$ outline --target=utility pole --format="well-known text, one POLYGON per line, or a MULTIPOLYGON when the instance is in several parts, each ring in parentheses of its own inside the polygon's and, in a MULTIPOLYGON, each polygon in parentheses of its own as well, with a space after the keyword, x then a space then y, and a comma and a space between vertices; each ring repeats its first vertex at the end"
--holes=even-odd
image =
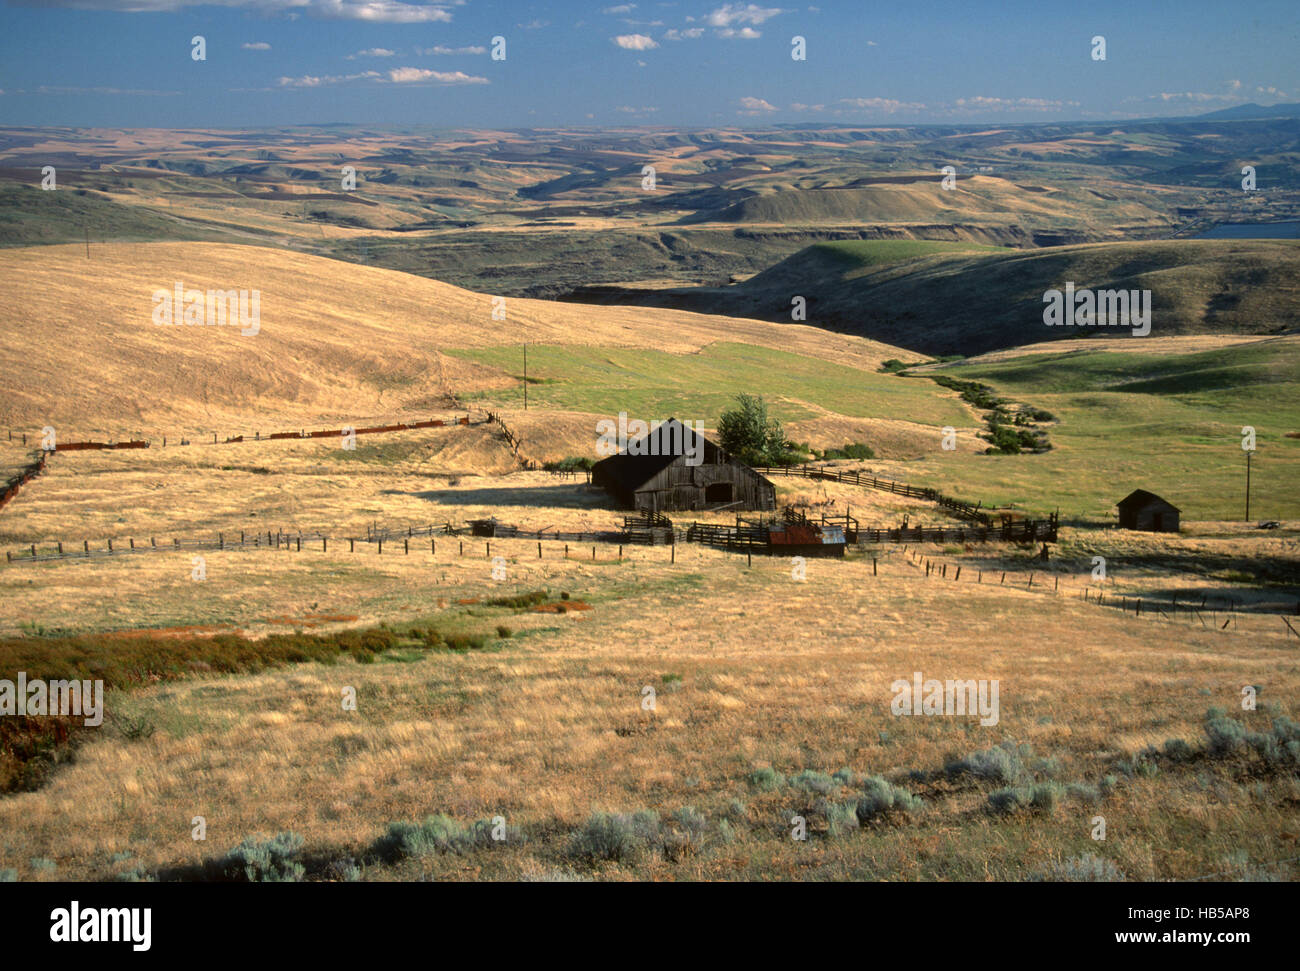
POLYGON ((88 225, 85 229, 85 238, 86 256, 89 260, 90 255, 89 250, 89 232, 88 225))
POLYGON ((1247 449, 1246 454, 1247 461, 1246 464, 1246 488, 1245 511, 1245 520, 1249 523, 1250 517, 1250 479, 1251 459, 1252 451, 1247 449))
POLYGON ((527 396, 528 385, 527 372, 527 345, 525 341, 523 345, 523 373, 524 411, 528 409, 527 396))

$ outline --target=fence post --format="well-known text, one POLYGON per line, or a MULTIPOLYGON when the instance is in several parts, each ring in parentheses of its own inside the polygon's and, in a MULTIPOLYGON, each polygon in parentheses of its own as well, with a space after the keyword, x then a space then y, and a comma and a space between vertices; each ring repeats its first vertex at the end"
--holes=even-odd
POLYGON ((377 551, 378 555, 382 555, 382 547, 383 539, 377 539, 377 551))
POLYGON ((350 552, 355 552, 355 539, 349 537, 350 552))
POLYGON ((327 537, 322 536, 322 551, 327 553, 327 537))
POLYGON ((538 549, 538 558, 541 559, 542 557, 542 545, 540 540, 537 545, 538 549))
MULTIPOLYGON (((108 549, 110 553, 114 551, 113 550, 112 540, 111 537, 108 541, 108 549)), ((33 556, 34 554, 34 546, 33 548, 33 556)))
POLYGON ((301 534, 299 534, 296 539, 296 551, 301 551, 301 534))
POLYGON ((873 576, 877 576, 877 558, 873 556, 873 576))
POLYGON ((957 568, 956 574, 954 580, 958 582, 960 578, 961 568, 960 564, 957 568))
POLYGON ((83 540, 83 546, 85 555, 88 556, 89 554, 89 549, 88 540, 83 540))

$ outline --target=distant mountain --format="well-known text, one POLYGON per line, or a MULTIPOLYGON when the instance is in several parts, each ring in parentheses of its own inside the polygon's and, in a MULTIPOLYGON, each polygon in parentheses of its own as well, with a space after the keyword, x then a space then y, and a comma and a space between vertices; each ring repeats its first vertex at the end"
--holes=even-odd
POLYGON ((1194 116, 1198 120, 1232 120, 1255 119, 1286 117, 1300 117, 1300 103, 1277 104, 1270 106, 1263 106, 1253 103, 1249 103, 1194 116))

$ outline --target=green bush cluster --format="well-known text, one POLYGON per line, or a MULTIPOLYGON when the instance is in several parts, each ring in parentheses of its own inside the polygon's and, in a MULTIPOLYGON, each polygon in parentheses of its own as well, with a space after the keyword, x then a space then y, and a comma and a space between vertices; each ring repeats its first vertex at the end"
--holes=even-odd
POLYGON ((303 847, 303 838, 290 831, 280 833, 268 840, 257 837, 248 837, 226 855, 221 862, 221 868, 227 879, 251 882, 300 882, 305 872, 305 866, 297 859, 303 847))

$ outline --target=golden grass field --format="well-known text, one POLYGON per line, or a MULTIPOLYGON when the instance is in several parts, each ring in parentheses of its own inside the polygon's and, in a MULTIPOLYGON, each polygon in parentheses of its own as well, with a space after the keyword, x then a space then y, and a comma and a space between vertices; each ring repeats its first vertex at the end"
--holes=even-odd
POLYGON ((9 569, 4 599, 58 618, 42 598, 97 625, 235 622, 256 629, 255 614, 289 614, 302 626, 315 614, 356 613, 360 621, 453 617, 458 625, 509 624, 515 636, 469 655, 430 653, 404 663, 308 665, 252 676, 192 679, 109 696, 110 722, 144 718, 158 727, 152 738, 128 742, 109 726, 94 736, 44 789, 0 800, 0 860, 26 878, 49 878, 25 865, 30 858, 54 860, 56 878, 110 879, 124 853, 149 870, 195 864, 257 832, 298 831, 313 851, 358 859, 389 822, 442 812, 467 822, 503 814, 529 841, 463 857, 447 854, 366 871, 370 878, 559 878, 1021 879, 1035 867, 1093 849, 1134 879, 1169 879, 1238 871, 1295 856, 1296 779, 1210 763, 1126 778, 1098 805, 1061 804, 1047 814, 1005 821, 982 811, 985 788, 939 780, 912 786, 927 802, 917 818, 799 844, 782 831, 782 814, 802 809, 796 793, 755 791, 745 779, 756 768, 833 771, 842 767, 896 778, 1011 738, 1059 761, 1058 778, 1096 783, 1121 759, 1174 736, 1196 741, 1205 708, 1234 706, 1243 683, 1260 685, 1260 701, 1285 706, 1300 681, 1293 645, 1261 628, 1211 630, 1183 621, 1141 619, 1047 590, 1014 587, 932 579, 901 550, 885 550, 874 576, 870 557, 808 564, 806 583, 792 580, 788 562, 683 547, 675 565, 664 548, 627 550, 621 565, 607 548, 566 561, 552 542, 537 562, 535 543, 495 541, 509 563, 508 581, 496 584, 483 554, 209 553, 207 581, 191 582, 189 558, 163 555, 9 569), (567 855, 568 833, 593 812, 683 807, 734 821, 735 839, 677 863, 654 855, 633 864, 581 865, 567 855), (929 676, 1001 679, 1001 720, 993 729, 966 718, 895 718, 889 713, 890 682, 918 670, 929 676), (592 604, 592 610, 555 615, 458 605, 455 601, 544 586, 592 604), (359 711, 344 714, 338 698, 344 685, 357 687, 359 711), (1096 813, 1106 816, 1110 834, 1103 845, 1088 838, 1096 813), (190 840, 190 819, 207 818, 208 843, 190 840), (653 715, 639 704, 645 684, 659 691, 653 715))
MULTIPOLYGON (((0 546, 69 544, 65 560, 0 565, 0 635, 32 646, 57 635, 330 632, 386 625, 403 636, 413 625, 485 635, 484 647, 460 652, 405 643, 369 664, 308 662, 248 675, 193 674, 108 693, 108 718, 39 789, 0 796, 0 868, 23 880, 186 878, 252 834, 300 833, 311 861, 358 861, 361 879, 581 879, 1018 880, 1087 852, 1114 862, 1130 880, 1294 878, 1300 789, 1294 770, 1239 751, 1221 758, 1205 748, 1205 712, 1215 706, 1254 733, 1295 710, 1300 674, 1296 583, 1257 576, 1300 576, 1300 528, 1292 521, 1266 534, 1229 522, 1189 522, 1177 537, 1067 524, 1048 564, 1033 549, 959 542, 851 550, 843 561, 809 559, 801 581, 788 558, 748 557, 692 545, 624 548, 515 540, 443 537, 347 548, 373 524, 398 528, 492 516, 528 529, 611 530, 625 515, 582 480, 521 471, 491 424, 358 437, 356 452, 324 439, 62 453, 0 513, 0 546), (1077 785, 1045 808, 1002 815, 988 811, 997 783, 944 773, 945 763, 1003 742, 1032 745, 1036 779, 1077 785), (572 852, 591 814, 653 810, 665 818, 687 806, 705 818, 704 836, 601 862, 572 852), (919 813, 883 815, 837 831, 823 802, 792 780, 842 769, 886 778, 923 799, 919 813), (520 832, 502 845, 381 860, 370 849, 391 823, 439 813, 466 824, 500 815, 520 832), (1002 706, 994 727, 967 716, 895 717, 890 684, 918 670, 927 678, 998 679, 1002 706), (330 548, 166 551, 171 536, 208 539, 240 532, 326 532, 330 548), (591 608, 545 612, 487 602, 542 589, 591 608), (152 536, 164 551, 80 559, 80 542, 148 545, 152 536), (1143 752, 1172 738, 1192 744, 1187 760, 1143 752), (1212 601, 1200 613, 1158 613, 1174 599, 1212 601), (809 839, 791 840, 791 815, 807 817, 809 839), (751 774, 770 768, 788 783, 767 788, 751 774), (1246 685, 1257 686, 1260 710, 1241 710, 1246 685), (1107 558, 1107 581, 1093 580, 1093 556, 1107 558), (359 709, 343 711, 341 691, 355 687, 359 709), (206 818, 207 840, 191 839, 193 817, 206 818), (1091 838, 1098 814, 1107 820, 1106 840, 1091 838), (1142 597, 1144 614, 1117 606, 1142 597)), ((2 310, 3 423, 34 433, 47 422, 80 434, 274 430, 466 413, 449 398, 517 384, 506 372, 442 352, 529 341, 692 354, 715 344, 740 342, 872 370, 901 350, 803 327, 665 311, 509 300, 507 322, 492 322, 490 297, 412 277, 290 254, 207 244, 138 245, 0 252, 0 281, 31 296, 2 310), (262 331, 250 340, 217 328, 157 328, 149 321, 149 291, 178 277, 191 285, 263 289, 262 331)), ((806 401, 810 415, 790 428, 834 445, 863 438, 881 445, 882 459, 849 464, 905 481, 925 422, 847 416, 806 401)), ((884 525, 946 522, 934 506, 848 485, 776 477, 779 500, 884 525)), ((590 449, 592 413, 509 409, 506 418, 544 459, 590 449)), ((4 470, 21 466, 34 450, 0 441, 4 470)), ((851 797, 856 781, 824 793, 831 802, 851 797)), ((960 463, 946 492, 963 496, 960 463)), ((956 462, 980 460, 968 442, 956 462)))
POLYGON ((633 308, 602 308, 509 298, 504 320, 493 320, 493 298, 415 276, 266 248, 197 243, 92 245, 90 260, 77 246, 53 246, 0 251, 0 287, 25 296, 0 308, 0 327, 7 336, 0 357, 9 384, 0 406, 0 427, 36 430, 48 424, 74 435, 156 435, 251 434, 254 415, 266 431, 290 429, 300 423, 340 423, 418 417, 449 407, 448 396, 517 383, 500 372, 443 353, 443 349, 542 343, 649 349, 687 355, 721 339, 826 358, 869 370, 902 352, 888 345, 825 333, 812 327, 633 308), (260 290, 261 329, 248 337, 231 327, 153 324, 153 290, 170 290, 177 281, 194 290, 260 290))

